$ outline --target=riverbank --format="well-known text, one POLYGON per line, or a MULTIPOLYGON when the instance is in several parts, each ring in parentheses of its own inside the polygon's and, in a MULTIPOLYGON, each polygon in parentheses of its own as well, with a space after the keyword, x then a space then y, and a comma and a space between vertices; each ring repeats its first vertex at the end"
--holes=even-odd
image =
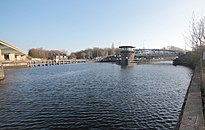
POLYGON ((199 67, 196 67, 193 75, 186 95, 184 101, 179 119, 179 121, 176 129, 179 130, 203 130, 204 128, 204 120, 202 103, 201 88, 201 84, 200 71, 199 67))

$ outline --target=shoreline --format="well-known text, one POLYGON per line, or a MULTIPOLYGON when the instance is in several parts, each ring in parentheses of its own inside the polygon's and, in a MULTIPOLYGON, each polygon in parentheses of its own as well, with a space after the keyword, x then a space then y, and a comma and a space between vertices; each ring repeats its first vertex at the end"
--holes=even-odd
POLYGON ((199 67, 196 67, 193 74, 188 88, 185 96, 183 104, 181 110, 176 128, 176 130, 200 130, 204 129, 204 120, 202 103, 201 90, 200 75, 200 71, 199 67))

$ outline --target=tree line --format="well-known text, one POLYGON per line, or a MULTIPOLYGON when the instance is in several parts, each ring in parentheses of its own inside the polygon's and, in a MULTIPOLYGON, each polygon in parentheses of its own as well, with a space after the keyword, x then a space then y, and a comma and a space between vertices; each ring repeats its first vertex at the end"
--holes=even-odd
POLYGON ((50 59, 52 60, 56 58, 56 56, 67 56, 67 58, 72 59, 94 59, 98 57, 104 57, 112 55, 118 55, 120 52, 121 51, 117 48, 100 48, 94 47, 96 48, 91 48, 75 52, 73 52, 69 55, 68 55, 66 50, 46 50, 42 48, 35 48, 29 49, 28 53, 30 57, 35 58, 50 59))
POLYGON ((31 48, 33 49, 29 49, 28 54, 30 57, 35 58, 50 59, 52 60, 56 58, 56 56, 67 56, 67 52, 65 50, 59 51, 61 50, 46 50, 42 48, 31 48))
MULTIPOLYGON (((94 59, 98 57, 104 57, 118 55, 120 54, 120 49, 118 48, 113 48, 115 47, 109 48, 101 48, 93 47, 95 48, 90 48, 83 50, 75 52, 73 52, 69 55, 66 53, 69 53, 65 50, 46 50, 42 48, 34 48, 30 49, 28 53, 30 57, 35 58, 51 59, 52 60, 56 58, 56 56, 67 56, 68 59, 94 59)), ((176 47, 170 46, 167 47, 165 49, 165 47, 161 49, 173 50, 177 50, 180 51, 184 50, 176 47)))
POLYGON ((69 57, 71 59, 94 59, 98 57, 104 57, 112 55, 118 55, 120 52, 121 51, 117 48, 98 48, 97 47, 93 48, 91 50, 91 48, 75 52, 71 53, 69 57))

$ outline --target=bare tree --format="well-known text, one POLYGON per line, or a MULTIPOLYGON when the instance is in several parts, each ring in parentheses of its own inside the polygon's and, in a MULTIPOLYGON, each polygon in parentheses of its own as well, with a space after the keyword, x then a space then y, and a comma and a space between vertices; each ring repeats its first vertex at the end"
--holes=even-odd
POLYGON ((192 23, 190 32, 190 36, 191 36, 189 40, 190 40, 191 46, 194 51, 198 51, 202 49, 203 47, 204 49, 205 43, 205 17, 203 17, 197 21, 196 20, 193 16, 192 21, 192 23))
POLYGON ((65 49, 61 49, 60 51, 66 55, 68 55, 68 51, 65 49))
POLYGON ((70 55, 70 59, 76 59, 77 57, 75 53, 71 53, 70 55))
POLYGON ((84 59, 85 59, 86 53, 84 52, 81 53, 81 58, 84 59))
POLYGON ((205 17, 201 17, 200 19, 196 19, 193 14, 189 32, 189 37, 187 37, 187 40, 189 40, 185 42, 190 44, 189 45, 192 49, 192 51, 188 58, 187 59, 188 64, 192 65, 190 66, 195 66, 195 64, 200 63, 201 65, 200 59, 202 59, 202 53, 204 49, 205 45, 205 17))

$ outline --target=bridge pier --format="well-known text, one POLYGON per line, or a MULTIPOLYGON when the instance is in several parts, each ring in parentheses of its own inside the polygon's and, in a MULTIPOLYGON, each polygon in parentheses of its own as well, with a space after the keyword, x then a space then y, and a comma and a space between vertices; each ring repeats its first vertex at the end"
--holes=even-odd
POLYGON ((4 78, 4 71, 2 63, 0 63, 0 80, 3 80, 4 78))

